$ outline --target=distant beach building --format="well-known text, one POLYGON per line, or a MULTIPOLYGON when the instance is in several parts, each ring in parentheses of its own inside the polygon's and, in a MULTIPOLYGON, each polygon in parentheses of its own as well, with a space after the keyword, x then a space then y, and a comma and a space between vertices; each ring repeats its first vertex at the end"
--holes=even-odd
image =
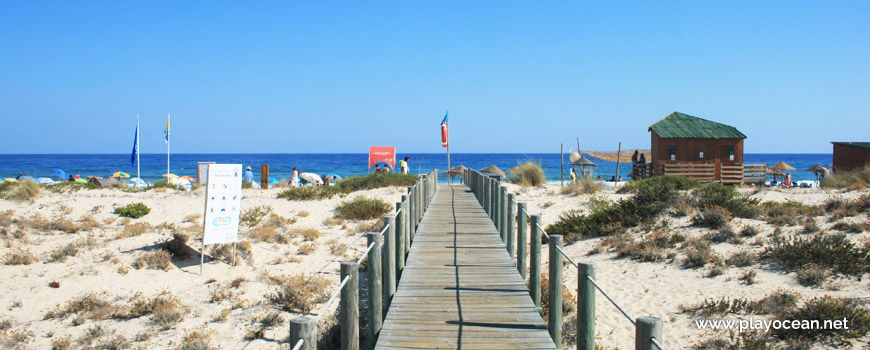
POLYGON ((832 142, 833 146, 833 171, 846 171, 870 165, 870 142, 832 142))
POLYGON ((703 182, 743 182, 743 141, 747 136, 731 126, 677 112, 673 112, 649 127, 651 134, 651 159, 646 161, 651 164, 651 174, 668 174, 688 176, 703 182))

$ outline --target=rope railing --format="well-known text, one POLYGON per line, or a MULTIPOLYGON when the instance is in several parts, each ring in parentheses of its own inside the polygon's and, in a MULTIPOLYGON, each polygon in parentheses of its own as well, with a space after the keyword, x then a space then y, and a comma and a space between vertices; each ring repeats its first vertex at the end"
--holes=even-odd
POLYGON ((509 194, 504 186, 501 186, 499 179, 484 175, 476 171, 468 170, 466 174, 469 186, 491 219, 513 258, 513 239, 515 233, 516 241, 516 260, 517 268, 524 280, 528 276, 529 293, 539 310, 541 305, 541 238, 546 238, 549 244, 550 314, 548 329, 555 343, 561 344, 561 308, 562 264, 557 262, 563 257, 577 269, 579 279, 577 304, 578 318, 588 320, 577 332, 578 349, 595 349, 595 333, 594 328, 595 300, 596 289, 636 328, 636 343, 638 348, 648 349, 654 346, 660 350, 665 350, 661 344, 662 328, 662 319, 654 317, 642 317, 635 319, 595 281, 595 264, 590 262, 577 262, 562 248, 562 235, 550 235, 541 225, 541 215, 531 215, 526 208, 526 203, 518 202, 513 194, 509 194))
POLYGON ((636 325, 635 319, 630 315, 611 297, 601 288, 593 278, 586 276, 587 280, 589 280, 615 307, 634 325, 636 325))
POLYGON ((315 318, 315 322, 319 322, 322 317, 325 313, 325 312, 331 305, 337 297, 339 293, 344 286, 348 281, 351 276, 345 276, 345 277, 327 301, 321 308, 317 314, 315 318))
MULTIPOLYGON (((362 264, 362 263, 366 258, 368 254, 371 250, 376 244, 376 243, 377 242, 372 242, 363 252, 362 256, 360 258, 357 262, 358 265, 362 264)), ((380 231, 380 235, 383 236, 383 235, 387 230, 390 226, 391 225, 385 225, 385 227, 380 231)))
POLYGON ((301 349, 301 348, 304 343, 304 339, 299 339, 299 340, 292 349, 293 350, 297 350, 301 349))

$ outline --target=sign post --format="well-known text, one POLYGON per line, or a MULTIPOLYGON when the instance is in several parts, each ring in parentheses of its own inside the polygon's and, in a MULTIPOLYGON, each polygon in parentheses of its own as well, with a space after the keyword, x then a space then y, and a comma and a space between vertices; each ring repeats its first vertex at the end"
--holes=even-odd
POLYGON ((203 229, 203 239, 201 255, 201 265, 200 274, 202 275, 202 266, 204 262, 205 246, 209 244, 235 243, 238 239, 242 189, 242 164, 208 164, 207 169, 207 180, 203 229))

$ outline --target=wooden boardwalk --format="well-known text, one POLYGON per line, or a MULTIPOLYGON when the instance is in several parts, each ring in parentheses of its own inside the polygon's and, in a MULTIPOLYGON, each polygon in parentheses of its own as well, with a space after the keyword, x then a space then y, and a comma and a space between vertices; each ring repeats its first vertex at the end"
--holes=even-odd
POLYGON ((388 312, 375 349, 556 349, 542 318, 536 310, 525 283, 519 274, 495 227, 468 188, 462 185, 439 185, 434 198, 417 229, 399 285, 388 312))

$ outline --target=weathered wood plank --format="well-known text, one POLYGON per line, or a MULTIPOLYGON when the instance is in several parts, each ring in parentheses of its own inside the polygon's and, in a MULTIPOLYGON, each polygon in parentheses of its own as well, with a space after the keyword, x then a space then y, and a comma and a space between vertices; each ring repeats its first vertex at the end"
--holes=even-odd
POLYGON ((538 313, 527 288, 490 217, 466 186, 440 186, 416 230, 402 276, 383 325, 376 349, 478 349, 482 350, 505 349, 556 349, 545 324, 538 313))

